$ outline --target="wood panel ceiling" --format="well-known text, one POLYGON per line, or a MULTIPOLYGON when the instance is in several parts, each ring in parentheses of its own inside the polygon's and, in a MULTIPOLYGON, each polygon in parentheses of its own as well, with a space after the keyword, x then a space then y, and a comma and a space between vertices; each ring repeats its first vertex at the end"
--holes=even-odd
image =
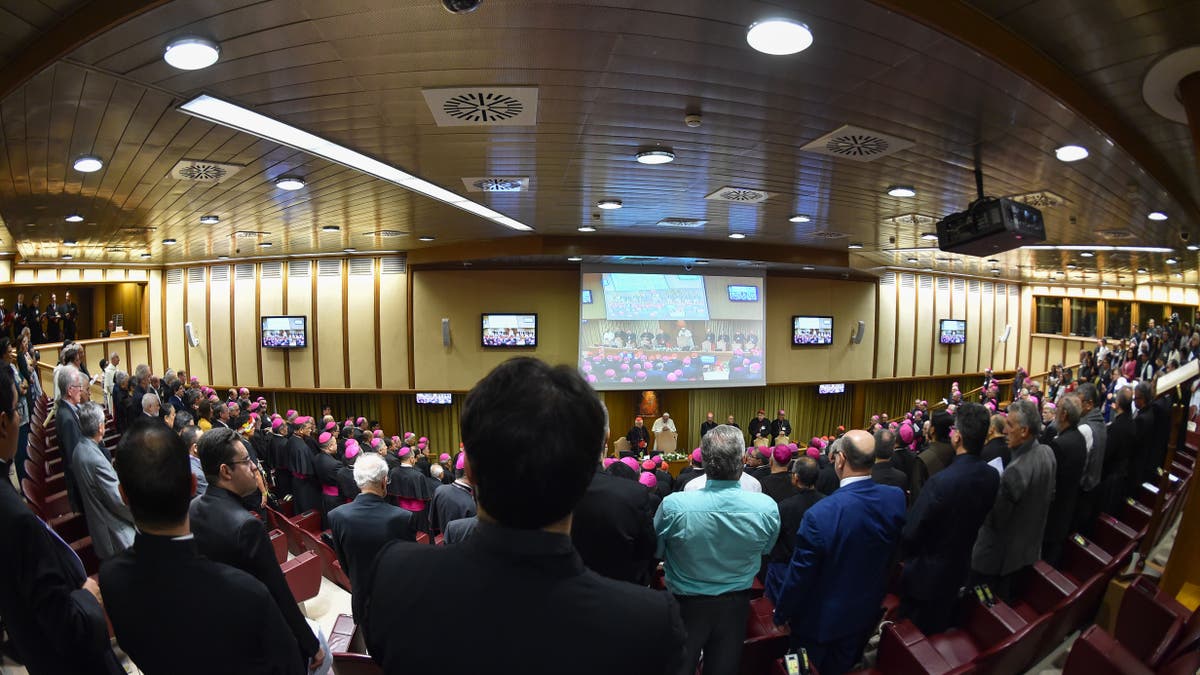
MULTIPOLYGON (((223 97, 381 159, 527 223, 544 236, 600 237, 673 237, 721 242, 732 230, 749 234, 737 256, 753 259, 753 249, 844 249, 851 240, 866 246, 849 261, 861 270, 895 265, 989 274, 993 263, 911 250, 928 226, 886 224, 884 219, 914 213, 937 217, 960 210, 975 197, 972 169, 979 156, 989 194, 1004 196, 1051 189, 1068 203, 1045 211, 1050 244, 1174 243, 1191 223, 1185 208, 1092 124, 1022 77, 952 38, 866 0, 769 2, 694 1, 683 15, 671 0, 629 2, 489 0, 469 16, 450 15, 437 0, 176 0, 132 18, 77 48, 0 101, 0 215, 24 258, 128 261, 166 264, 224 256, 411 249, 521 236, 511 230, 350 169, 179 113, 175 107, 200 92, 223 97), (535 126, 438 127, 421 90, 458 87, 537 86, 538 114, 535 126), (913 147, 872 162, 858 162, 801 151, 800 147, 847 123, 913 141, 913 147), (746 45, 745 29, 753 20, 782 12, 808 22, 816 38, 811 49, 790 57, 763 56, 746 45), (183 73, 162 62, 162 49, 171 38, 187 34, 210 36, 222 45, 221 61, 206 70, 183 73), (169 170, 184 158, 246 165, 227 182, 213 186, 176 181, 169 170), (528 193, 465 193, 462 177, 529 176, 528 193), (725 185, 762 189, 773 195, 759 206, 708 201, 704 196, 725 185), (660 167, 637 164, 633 153, 653 144, 674 148, 677 161, 660 167), (1052 149, 1066 142, 1086 145, 1092 156, 1073 165, 1055 161, 1052 149), (74 157, 96 153, 107 165, 94 175, 71 170, 74 157), (308 187, 289 194, 271 183, 284 173, 305 175, 308 187), (699 230, 667 230, 656 224, 667 217, 707 220, 699 230), (919 196, 900 200, 884 193, 889 184, 913 185, 919 196), (597 211, 594 202, 607 197, 624 201, 620 211, 597 211), (1144 219, 1152 207, 1173 214, 1166 224, 1144 219), (683 125, 684 114, 695 111, 704 117, 699 129, 683 125), (364 234, 382 229, 405 233, 388 239, 364 234), (787 221, 796 212, 813 215, 810 224, 787 221), (74 226, 61 220, 71 211, 86 217, 74 226), (217 226, 199 224, 206 213, 221 216, 217 226), (599 228, 593 235, 576 232, 583 223, 599 228)), ((1031 20, 1029 5, 1066 5, 1067 36, 1054 56, 1066 68, 1096 71, 1091 87, 1151 137, 1155 150, 1193 187, 1198 181, 1185 127, 1138 116, 1131 98, 1129 55, 1149 59, 1159 27, 1184 18, 1163 2, 1034 3, 994 1, 973 3, 1039 47, 1056 34, 1031 20), (1133 4, 1163 5, 1157 21, 1140 23, 1136 45, 1117 44, 1109 53, 1086 29, 1115 31, 1133 4), (1098 3, 1113 11, 1089 12, 1098 3)), ((1039 279, 1076 259, 1058 252, 1018 251, 998 257, 1005 277, 1039 279)), ((1141 265, 1162 276, 1174 272, 1161 254, 1101 255, 1088 261, 1100 278, 1123 282, 1141 265)), ((1188 254, 1179 267, 1194 278, 1196 255, 1188 254)), ((71 3, 42 0, 47 9, 67 13, 71 3)))

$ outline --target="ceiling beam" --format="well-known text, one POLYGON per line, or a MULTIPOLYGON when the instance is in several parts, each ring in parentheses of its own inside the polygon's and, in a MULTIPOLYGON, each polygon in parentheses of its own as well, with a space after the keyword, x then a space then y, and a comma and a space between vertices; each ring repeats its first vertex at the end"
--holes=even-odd
POLYGON ((1061 102, 1118 145, 1177 201, 1181 204, 1193 223, 1200 223, 1200 206, 1190 193, 1186 184, 1160 155, 1152 150, 1152 144, 1131 125, 1122 120, 1108 102, 1083 86, 1071 73, 1002 24, 961 0, 869 0, 874 3, 932 28, 976 50, 1019 75, 1061 102))

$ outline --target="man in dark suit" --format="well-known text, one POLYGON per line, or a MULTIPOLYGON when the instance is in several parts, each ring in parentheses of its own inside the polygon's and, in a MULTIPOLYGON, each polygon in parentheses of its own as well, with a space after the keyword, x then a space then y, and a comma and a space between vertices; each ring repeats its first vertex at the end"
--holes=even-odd
POLYGON ((1105 455, 1100 490, 1100 511, 1111 515, 1115 514, 1124 500, 1136 485, 1130 477, 1134 474, 1133 461, 1139 446, 1136 426, 1131 413, 1133 393, 1129 387, 1122 387, 1115 395, 1115 416, 1108 428, 1108 443, 1105 455))
POLYGON ((1065 540, 1073 530, 1072 525, 1076 522, 1085 467, 1088 453, 1085 439, 1079 428, 1083 405, 1078 394, 1072 393, 1061 398, 1056 409, 1056 422, 1059 432, 1050 445, 1055 457, 1055 480, 1054 497, 1048 513, 1042 545, 1042 559, 1053 565, 1057 565, 1065 540))
POLYGON ((55 411, 55 423, 59 446, 62 450, 65 483, 72 508, 75 512, 82 513, 83 508, 73 464, 74 451, 82 437, 77 414, 77 406, 82 402, 85 384, 80 372, 74 365, 62 365, 58 370, 56 377, 56 384, 61 396, 57 403, 55 411))
POLYGON ((795 460, 790 476, 798 493, 779 502, 780 526, 779 536, 772 550, 766 557, 765 575, 762 580, 764 584, 770 583, 778 585, 786 574, 796 545, 796 536, 804 515, 808 509, 824 497, 815 487, 819 472, 817 460, 805 455, 795 460), (774 581, 767 580, 774 576, 774 581))
POLYGON ((597 675, 677 672, 683 659, 684 633, 677 606, 672 596, 603 577, 586 568, 571 543, 572 511, 585 493, 597 466, 597 450, 605 443, 603 409, 595 394, 574 367, 553 367, 532 358, 513 358, 484 377, 467 396, 461 418, 466 468, 478 500, 478 528, 465 542, 452 546, 412 546, 392 542, 379 553, 368 581, 365 629, 367 649, 386 673, 570 672, 597 675), (474 631, 469 649, 439 650, 396 633, 417 615, 430 625, 448 625, 467 616, 487 630, 474 631), (624 633, 654 638, 628 641, 618 649, 596 648, 595 636, 620 624, 624 633), (513 648, 538 635, 536 651, 513 648), (433 577, 455 580, 449 585, 429 584, 433 577))
POLYGON ((700 449, 697 448, 692 451, 691 458, 691 464, 680 471, 674 482, 673 491, 683 491, 687 483, 694 478, 705 475, 702 464, 702 457, 700 449))
POLYGON ((895 486, 906 492, 908 487, 908 477, 890 462, 894 454, 895 440, 895 433, 889 429, 884 428, 874 432, 876 461, 871 470, 870 475, 872 480, 879 484, 895 486))
POLYGON ((769 441, 773 440, 771 433, 771 422, 765 419, 765 410, 759 408, 755 418, 751 420, 748 426, 751 441, 761 438, 765 438, 769 441))
POLYGON ((924 483, 931 477, 948 466, 954 456, 954 451, 949 442, 950 429, 953 424, 953 417, 944 411, 935 411, 932 417, 931 424, 933 437, 927 448, 919 454, 913 465, 913 472, 910 478, 910 487, 912 499, 917 499, 924 483))
POLYGON ((77 334, 78 306, 72 301, 70 290, 64 293, 64 302, 58 307, 63 319, 63 338, 66 340, 76 340, 77 334))
POLYGON ((714 413, 710 411, 706 413, 706 418, 700 427, 700 438, 702 439, 707 432, 717 427, 718 425, 714 420, 714 413))
POLYGON ((162 424, 139 420, 123 437, 116 452, 120 490, 131 511, 138 530, 133 546, 101 565, 99 586, 108 602, 108 613, 118 642, 143 673, 178 675, 229 672, 281 675, 299 675, 305 672, 296 643, 266 587, 247 573, 202 557, 189 531, 188 511, 195 484, 187 454, 178 435, 162 424))
MULTIPOLYGON (((66 673, 117 675, 125 672, 110 648, 107 625, 99 586, 88 577, 78 556, 62 539, 33 513, 7 479, 0 482, 0 541, 4 542, 5 552, 0 557, 0 617, 4 618, 7 634, 17 656, 31 675, 66 673)), ((0 462, 13 462, 18 446, 17 394, 11 368, 0 368, 0 462)))
POLYGON ((1137 412, 1134 418, 1135 426, 1140 444, 1134 459, 1134 476, 1130 481, 1134 489, 1144 481, 1157 485, 1155 455, 1153 444, 1158 424, 1158 410, 1153 404, 1153 389, 1148 382, 1139 382, 1134 389, 1134 404, 1137 412))
POLYGON ((967 579, 972 548, 979 528, 994 504, 1001 475, 979 457, 990 426, 988 410, 980 404, 962 404, 956 415, 956 432, 951 433, 951 444, 957 454, 948 467, 930 479, 915 502, 902 532, 901 548, 906 560, 901 581, 900 615, 910 619, 927 635, 944 631, 953 624, 959 589, 967 579))
POLYGON ((775 603, 775 623, 789 623, 793 648, 804 647, 819 673, 845 673, 855 665, 867 640, 876 627, 890 563, 905 520, 905 495, 900 489, 871 482, 870 471, 875 462, 875 441, 869 433, 852 429, 841 440, 841 448, 835 459, 835 469, 840 479, 840 488, 808 509, 799 527, 794 554, 780 586, 767 587, 767 594, 775 603))
MULTIPOLYGON (((986 440, 979 456, 982 461, 986 463, 999 457, 1005 467, 1011 459, 1011 452, 1007 445, 1007 441, 1004 432, 1005 416, 997 413, 991 415, 986 440)), ((1048 402, 1044 406, 1050 406, 1055 404, 1048 402)))
POLYGON ((786 416, 786 411, 780 408, 777 412, 777 419, 771 422, 770 431, 771 431, 770 442, 774 444, 779 436, 790 437, 792 432, 792 426, 786 416))
MULTIPOLYGON (((395 540, 415 541, 416 533, 411 512, 385 501, 388 467, 383 458, 376 453, 368 453, 358 457, 354 467, 354 478, 360 492, 351 503, 341 505, 330 511, 328 515, 335 551, 350 579, 352 589, 359 588, 358 580, 370 566, 379 550, 386 544, 395 540)), ((356 618, 361 616, 361 593, 352 593, 352 611, 356 618)))
POLYGON ((571 532, 572 543, 587 567, 603 576, 644 586, 648 585, 653 568, 656 539, 652 524, 653 512, 649 492, 638 483, 617 477, 602 470, 597 470, 573 512, 571 532))
POLYGON ((190 509, 190 524, 198 551, 207 558, 238 568, 258 579, 269 591, 287 624, 298 647, 298 652, 313 669, 320 667, 326 655, 312 629, 300 612, 296 601, 284 577, 263 523, 244 507, 242 499, 258 490, 257 467, 238 435, 230 429, 215 427, 203 435, 198 445, 198 454, 209 486, 204 495, 192 503, 190 509))

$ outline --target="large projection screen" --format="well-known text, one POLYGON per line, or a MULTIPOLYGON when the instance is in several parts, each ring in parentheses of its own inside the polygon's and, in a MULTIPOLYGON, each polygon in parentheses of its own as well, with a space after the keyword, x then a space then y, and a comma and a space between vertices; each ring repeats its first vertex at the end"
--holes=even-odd
POLYGON ((585 266, 582 270, 581 291, 591 291, 592 304, 581 304, 579 367, 591 385, 598 390, 626 390, 747 386, 765 385, 764 290, 763 275, 729 274, 714 270, 713 274, 680 273, 680 269, 618 266, 585 266), (756 286, 757 301, 731 301, 728 286, 756 286))

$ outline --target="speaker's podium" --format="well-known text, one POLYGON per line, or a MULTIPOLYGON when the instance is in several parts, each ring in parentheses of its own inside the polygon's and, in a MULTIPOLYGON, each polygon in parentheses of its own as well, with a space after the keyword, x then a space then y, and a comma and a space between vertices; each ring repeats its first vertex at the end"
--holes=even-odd
POLYGON ((665 430, 655 435, 655 443, 654 452, 663 454, 674 453, 677 447, 677 433, 667 430, 665 430))

